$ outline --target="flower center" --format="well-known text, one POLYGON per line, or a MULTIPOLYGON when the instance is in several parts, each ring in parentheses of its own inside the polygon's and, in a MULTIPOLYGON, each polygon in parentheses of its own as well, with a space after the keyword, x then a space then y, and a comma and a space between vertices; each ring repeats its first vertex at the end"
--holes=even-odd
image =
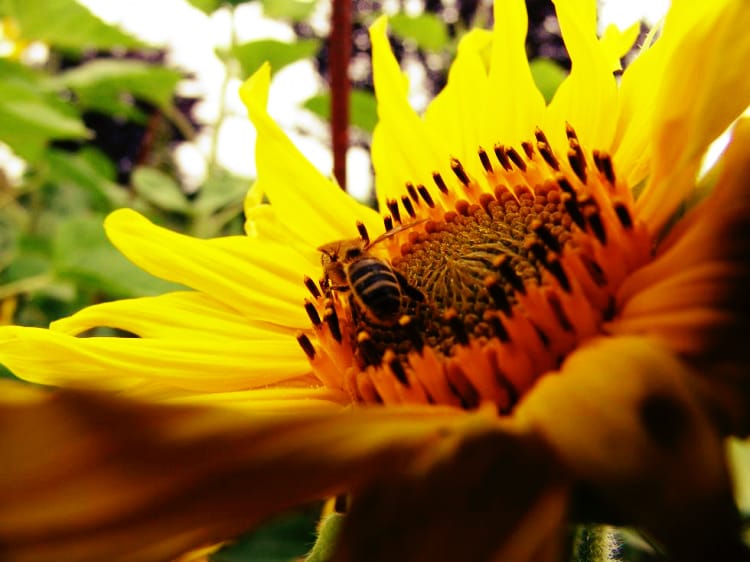
POLYGON ((522 143, 524 157, 516 149, 494 146, 494 160, 481 147, 478 152, 483 174, 474 179, 459 160, 451 161, 456 185, 451 189, 440 173, 433 174, 434 188, 408 184, 402 199, 387 201, 386 234, 372 241, 363 225, 359 225, 360 238, 333 242, 321 247, 324 274, 320 286, 306 278, 313 300, 306 303, 318 345, 303 333, 298 339, 322 383, 342 389, 356 402, 429 402, 471 408, 492 400, 501 412, 508 412, 538 377, 557 368, 566 355, 583 341, 601 332, 604 320, 616 313, 614 294, 626 275, 649 259, 651 243, 645 227, 634 220, 629 188, 616 180, 610 156, 596 151, 586 156, 573 130, 568 126, 569 151, 565 161, 555 155, 541 130, 536 133, 536 144, 522 143))

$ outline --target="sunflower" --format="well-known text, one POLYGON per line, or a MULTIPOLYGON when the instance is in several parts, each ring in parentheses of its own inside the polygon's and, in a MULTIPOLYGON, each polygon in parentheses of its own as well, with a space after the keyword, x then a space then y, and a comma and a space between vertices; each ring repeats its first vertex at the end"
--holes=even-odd
POLYGON ((534 84, 524 50, 527 17, 521 0, 496 0, 493 31, 473 30, 463 37, 446 86, 421 117, 407 104, 405 80, 387 42, 385 18, 370 28, 379 117, 372 148, 380 213, 355 202, 305 160, 265 111, 271 72, 263 66, 240 90, 256 129, 258 182, 246 199, 246 235, 201 241, 160 228, 132 210, 115 211, 106 221, 107 234, 124 255, 148 272, 190 288, 165 295, 95 305, 43 329, 0 328, 0 359, 23 380, 77 389, 42 395, 29 390, 0 410, 2 450, 16 450, 32 434, 33 456, 26 444, 0 472, 0 500, 19 509, 0 517, 0 542, 15 559, 156 559, 233 536, 275 511, 315 498, 350 493, 350 505, 337 555, 339 560, 556 560, 561 554, 566 520, 592 519, 643 526, 681 561, 744 555, 723 452, 722 437, 748 433, 748 362, 750 245, 750 123, 736 123, 727 150, 710 174, 699 176, 705 150, 750 104, 749 42, 750 6, 742 0, 705 3, 674 2, 659 34, 618 77, 620 62, 636 38, 613 28, 597 38, 594 2, 559 0, 555 8, 573 67, 548 106, 534 84), (126 330, 139 338, 75 337, 99 325, 126 330), (81 388, 117 391, 105 396, 81 388), (75 469, 53 472, 68 461, 75 469))

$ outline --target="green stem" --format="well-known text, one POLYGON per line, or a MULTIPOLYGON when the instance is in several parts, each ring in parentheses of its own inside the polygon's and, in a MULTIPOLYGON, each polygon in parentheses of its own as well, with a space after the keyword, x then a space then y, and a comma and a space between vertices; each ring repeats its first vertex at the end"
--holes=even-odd
POLYGON ((619 544, 614 533, 613 528, 605 525, 580 525, 576 530, 573 540, 573 545, 571 558, 571 562, 615 562, 619 559, 618 554, 619 548, 619 544))
POLYGON ((164 114, 187 141, 193 141, 195 138, 197 133, 187 117, 174 106, 171 104, 163 109, 164 114))
POLYGON ((219 109, 219 114, 212 133, 211 139, 210 150, 208 158, 208 173, 211 177, 216 170, 217 165, 218 145, 220 130, 226 117, 226 93, 234 73, 234 67, 238 64, 232 54, 237 42, 235 26, 234 8, 231 4, 227 4, 230 16, 230 44, 225 57, 221 58, 225 66, 225 71, 220 90, 219 109))
POLYGON ((20 279, 0 286, 0 300, 41 289, 49 285, 53 280, 51 276, 47 274, 39 274, 41 275, 32 276, 20 279))

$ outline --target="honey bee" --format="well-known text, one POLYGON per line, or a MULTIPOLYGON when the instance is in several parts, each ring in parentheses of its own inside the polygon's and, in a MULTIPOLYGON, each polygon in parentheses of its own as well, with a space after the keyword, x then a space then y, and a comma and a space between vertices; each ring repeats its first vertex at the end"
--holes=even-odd
POLYGON ((359 309, 373 322, 383 324, 392 324, 398 319, 403 309, 405 295, 417 301, 425 300, 422 292, 410 285, 406 278, 385 260, 375 256, 368 251, 374 246, 399 232, 425 222, 421 220, 388 231, 371 242, 361 238, 335 241, 319 247, 325 278, 331 289, 342 292, 349 292, 359 309))

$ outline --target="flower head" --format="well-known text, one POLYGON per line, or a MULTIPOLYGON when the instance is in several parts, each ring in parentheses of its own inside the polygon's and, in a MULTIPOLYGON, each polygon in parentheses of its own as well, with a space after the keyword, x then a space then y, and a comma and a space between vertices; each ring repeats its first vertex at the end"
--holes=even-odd
MULTIPOLYGON (((750 277, 750 125, 740 121, 703 201, 697 179, 705 149, 750 104, 750 78, 742 70, 750 45, 741 39, 750 21, 750 7, 740 0, 694 5, 677 1, 664 22, 662 36, 616 79, 613 73, 635 38, 612 30, 597 38, 592 3, 570 0, 555 3, 573 68, 548 107, 533 82, 524 51, 526 16, 521 0, 496 1, 494 31, 473 30, 462 41, 446 87, 421 117, 408 106, 404 80, 387 42, 384 18, 371 28, 380 120, 373 139, 373 156, 381 214, 355 202, 307 163, 265 111, 270 75, 265 66, 244 84, 241 94, 259 134, 256 155, 259 181, 247 201, 247 236, 201 241, 161 229, 132 211, 117 211, 105 224, 113 243, 142 269, 193 289, 156 297, 96 305, 51 325, 50 331, 15 327, 0 330, 0 359, 21 377, 44 384, 114 388, 130 399, 241 408, 207 429, 187 423, 186 435, 224 435, 255 450, 204 474, 234 474, 230 491, 251 499, 259 487, 239 477, 259 474, 287 492, 251 505, 244 525, 296 501, 347 491, 356 493, 340 556, 354 560, 363 552, 376 552, 377 559, 457 559, 471 544, 472 559, 524 560, 556 555, 572 486, 583 486, 629 522, 646 525, 679 556, 699 556, 735 539, 736 524, 719 436, 748 431, 747 332, 750 315, 744 288, 750 277), (374 545, 370 525, 384 524, 402 507, 404 533, 374 545), (123 329, 140 336, 130 339, 73 337, 96 325, 123 329), (684 513, 699 508, 717 523, 697 530, 684 513), (487 496, 481 516, 497 524, 485 534, 469 507, 487 496), (684 551, 679 537, 687 529, 705 543, 684 551), (312 476, 304 485, 296 481, 303 468, 312 476), (263 193, 272 204, 256 204, 263 193)), ((160 554, 226 536, 242 527, 233 520, 159 550, 160 554)), ((199 519, 176 518, 170 532, 196 529, 199 519)), ((171 425, 154 451, 174 451, 171 425)), ((205 416, 204 410, 177 409, 179 420, 205 416)), ((125 414, 139 432, 136 414, 125 414)), ((116 529, 117 509, 107 513, 116 529)))

